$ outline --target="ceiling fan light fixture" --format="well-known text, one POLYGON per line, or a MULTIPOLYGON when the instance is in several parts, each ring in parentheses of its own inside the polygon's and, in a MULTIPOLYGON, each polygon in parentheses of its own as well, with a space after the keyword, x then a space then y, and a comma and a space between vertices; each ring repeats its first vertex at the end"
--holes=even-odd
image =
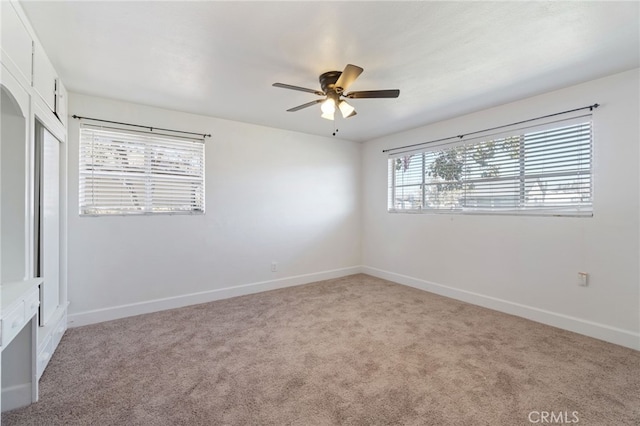
POLYGON ((336 108, 335 101, 333 98, 329 97, 321 104, 321 109, 323 113, 323 115, 326 114, 331 114, 332 118, 336 108))
POLYGON ((338 107, 340 110, 343 117, 343 118, 347 118, 352 116, 355 115, 355 108, 346 102, 346 101, 342 100, 338 105, 338 107))
POLYGON ((321 117, 329 120, 333 120, 335 119, 334 114, 334 112, 323 112, 321 116, 321 117))

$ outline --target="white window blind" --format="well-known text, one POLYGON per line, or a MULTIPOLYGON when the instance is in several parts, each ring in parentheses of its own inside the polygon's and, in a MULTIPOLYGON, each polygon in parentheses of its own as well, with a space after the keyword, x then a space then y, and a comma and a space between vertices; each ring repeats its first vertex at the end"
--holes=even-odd
POLYGON ((81 215, 111 215, 167 213, 204 213, 204 142, 200 140, 185 139, 142 132, 108 129, 85 124, 80 129, 79 176, 79 202, 81 215))
POLYGON ((592 140, 591 115, 588 115, 486 137, 409 152, 391 155, 389 161, 389 190, 388 206, 390 211, 531 214, 567 215, 571 216, 592 215, 592 140))

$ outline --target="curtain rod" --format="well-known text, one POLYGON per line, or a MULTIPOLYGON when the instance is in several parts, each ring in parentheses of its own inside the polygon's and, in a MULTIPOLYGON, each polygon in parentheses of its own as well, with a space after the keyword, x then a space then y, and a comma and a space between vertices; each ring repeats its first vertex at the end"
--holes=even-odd
POLYGON ((587 109, 592 111, 600 106, 597 102, 595 104, 570 110, 560 112, 529 119, 495 127, 450 137, 443 138, 420 143, 412 144, 394 148, 385 149, 381 152, 385 153, 398 150, 444 141, 452 139, 461 139, 467 136, 499 129, 529 122, 552 117, 569 113, 587 109))
POLYGON ((74 115, 72 117, 79 120, 85 119, 94 121, 110 123, 113 124, 124 125, 148 129, 152 132, 155 130, 168 131, 178 133, 194 135, 201 136, 204 138, 211 137, 211 134, 207 134, 191 132, 155 127, 133 124, 129 123, 112 121, 108 120, 98 119, 89 117, 85 117, 74 115))

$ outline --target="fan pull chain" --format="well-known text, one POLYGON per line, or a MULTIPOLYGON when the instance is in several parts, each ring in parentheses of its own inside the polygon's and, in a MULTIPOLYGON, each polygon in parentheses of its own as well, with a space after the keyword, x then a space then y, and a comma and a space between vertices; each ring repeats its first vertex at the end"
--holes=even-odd
POLYGON ((334 136, 336 136, 336 133, 340 130, 336 128, 334 132, 331 134, 334 136))

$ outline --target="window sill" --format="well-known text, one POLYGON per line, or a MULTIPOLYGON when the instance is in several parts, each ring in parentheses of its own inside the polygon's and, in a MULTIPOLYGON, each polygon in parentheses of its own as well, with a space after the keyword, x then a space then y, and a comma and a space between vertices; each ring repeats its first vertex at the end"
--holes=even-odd
POLYGON ((455 209, 448 210, 442 209, 438 210, 432 209, 388 209, 388 213, 401 214, 432 214, 439 215, 443 214, 454 215, 473 215, 496 216, 531 216, 554 217, 577 217, 588 218, 593 217, 593 211, 573 211, 551 210, 515 210, 493 211, 482 210, 464 209, 465 210, 455 209))

